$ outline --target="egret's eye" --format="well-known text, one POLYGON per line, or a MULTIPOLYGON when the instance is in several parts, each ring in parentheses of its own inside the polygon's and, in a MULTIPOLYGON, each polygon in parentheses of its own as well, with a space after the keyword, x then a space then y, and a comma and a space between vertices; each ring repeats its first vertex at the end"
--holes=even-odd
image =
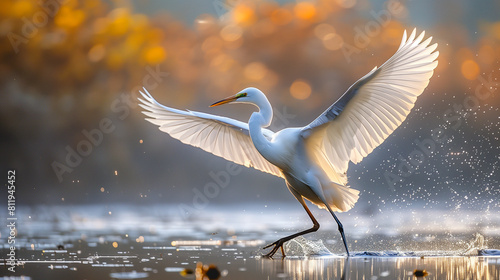
POLYGON ((237 97, 238 98, 242 97, 246 97, 247 95, 247 93, 243 92, 245 93, 241 93, 237 94, 236 98, 237 97))

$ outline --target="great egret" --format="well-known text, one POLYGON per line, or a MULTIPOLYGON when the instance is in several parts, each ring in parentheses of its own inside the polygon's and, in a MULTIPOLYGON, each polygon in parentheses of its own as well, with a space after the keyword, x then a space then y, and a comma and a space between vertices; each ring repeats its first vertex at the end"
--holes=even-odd
POLYGON ((313 222, 314 227, 280 239, 264 248, 274 246, 266 256, 271 258, 280 247, 284 258, 283 244, 298 236, 317 231, 320 225, 307 207, 304 198, 316 205, 329 211, 337 223, 348 257, 349 252, 342 224, 334 212, 347 211, 352 208, 358 199, 359 191, 348 187, 346 173, 349 161, 358 163, 387 138, 404 120, 414 105, 417 98, 427 86, 436 66, 439 52, 435 51, 437 44, 429 46, 432 36, 423 42, 424 31, 417 38, 415 29, 407 40, 406 30, 397 52, 380 67, 376 67, 355 83, 331 106, 307 126, 296 128, 287 128, 275 133, 266 128, 271 124, 273 114, 271 105, 266 97, 260 90, 251 87, 243 90, 235 95, 214 103, 211 107, 229 103, 244 103, 256 105, 259 111, 251 114, 248 124, 230 118, 193 111, 185 111, 163 106, 154 99, 144 87, 143 99, 139 98, 150 122, 159 126, 160 130, 165 132, 184 143, 192 145, 236 163, 284 178, 288 189, 301 204, 313 222))

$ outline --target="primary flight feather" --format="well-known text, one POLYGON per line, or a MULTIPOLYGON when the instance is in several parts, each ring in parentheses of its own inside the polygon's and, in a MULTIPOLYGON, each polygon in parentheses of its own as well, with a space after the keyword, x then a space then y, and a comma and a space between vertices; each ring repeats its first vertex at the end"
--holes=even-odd
POLYGON ((284 257, 283 243, 300 235, 316 231, 320 226, 305 203, 304 198, 310 201, 321 208, 326 208, 337 222, 347 254, 349 252, 342 225, 334 211, 347 211, 352 208, 358 199, 358 191, 347 186, 346 172, 350 161, 358 163, 384 141, 405 119, 413 107, 416 100, 426 87, 438 63, 437 44, 430 45, 431 37, 423 41, 425 33, 416 36, 415 29, 407 39, 406 30, 397 52, 381 66, 375 68, 355 83, 330 107, 307 126, 299 128, 287 128, 275 133, 266 128, 272 123, 272 107, 264 94, 256 88, 247 88, 233 96, 210 105, 216 106, 228 103, 246 103, 256 105, 260 111, 252 113, 248 124, 234 119, 199 112, 174 109, 160 104, 145 89, 140 100, 148 121, 159 126, 160 130, 165 132, 184 143, 197 147, 233 162, 284 178, 288 189, 302 205, 313 222, 312 228, 280 239, 266 247, 274 246, 266 256, 271 258, 280 248, 284 257))

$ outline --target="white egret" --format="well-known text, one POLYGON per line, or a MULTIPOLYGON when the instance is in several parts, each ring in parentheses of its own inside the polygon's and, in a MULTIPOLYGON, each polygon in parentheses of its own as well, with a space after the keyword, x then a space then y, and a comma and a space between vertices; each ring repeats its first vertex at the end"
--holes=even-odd
POLYGON ((316 205, 329 211, 337 223, 348 257, 349 252, 342 224, 333 212, 344 212, 352 208, 358 199, 359 191, 348 187, 346 173, 350 161, 358 163, 386 139, 405 119, 414 105, 417 98, 427 86, 436 66, 439 52, 435 51, 437 44, 429 46, 432 36, 423 42, 424 31, 417 38, 415 29, 408 38, 405 30, 399 50, 380 67, 376 67, 355 83, 331 106, 307 126, 296 128, 287 128, 275 133, 265 127, 270 126, 273 114, 271 105, 265 95, 256 88, 247 88, 236 94, 211 105, 211 107, 229 103, 244 103, 256 105, 259 111, 251 114, 248 124, 230 118, 192 111, 179 110, 161 105, 144 89, 145 93, 141 92, 144 99, 139 98, 150 122, 159 126, 160 130, 165 132, 184 143, 192 145, 236 163, 284 178, 288 189, 301 204, 313 222, 314 227, 280 239, 264 248, 274 246, 266 256, 271 258, 280 248, 284 257, 283 244, 297 236, 317 231, 320 225, 307 207, 304 198, 316 205))

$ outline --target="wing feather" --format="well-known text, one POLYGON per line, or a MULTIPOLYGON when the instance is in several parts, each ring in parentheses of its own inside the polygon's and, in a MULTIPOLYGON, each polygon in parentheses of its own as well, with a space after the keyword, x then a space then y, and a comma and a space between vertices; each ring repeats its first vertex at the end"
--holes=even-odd
MULTIPOLYGON (((281 171, 262 157, 255 147, 249 135, 249 131, 248 124, 233 119, 192 111, 184 111, 164 106, 159 103, 150 95, 148 91, 144 87, 144 92, 140 92, 143 98, 139 98, 140 106, 146 110, 142 112, 147 116, 146 120, 158 126, 160 130, 179 140, 184 143, 200 148, 215 155, 244 166, 253 168, 279 177, 283 177, 281 171)), ((262 132, 269 139, 273 136, 274 132, 266 129, 262 132)))
POLYGON ((332 181, 346 185, 346 173, 349 161, 358 163, 384 141, 406 118, 412 108, 417 98, 427 86, 438 63, 436 60, 440 53, 436 51, 437 44, 430 45, 432 37, 424 40, 425 31, 416 36, 416 29, 407 37, 406 30, 397 52, 379 68, 375 68, 355 83, 332 105, 322 114, 307 126, 302 129, 302 135, 306 140, 308 152, 313 160, 326 172, 332 181))

